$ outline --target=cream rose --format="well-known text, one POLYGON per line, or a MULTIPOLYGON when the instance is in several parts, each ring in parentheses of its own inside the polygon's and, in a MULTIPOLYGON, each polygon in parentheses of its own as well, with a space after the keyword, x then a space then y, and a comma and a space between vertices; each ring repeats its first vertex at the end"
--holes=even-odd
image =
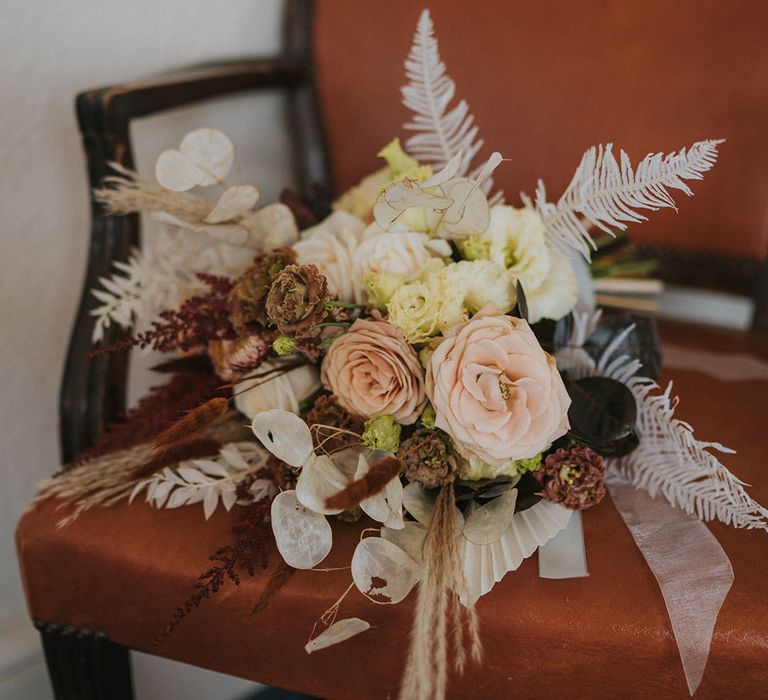
POLYGON ((310 228, 303 232, 302 239, 293 245, 298 257, 298 263, 302 265, 315 264, 327 279, 329 291, 338 296, 339 300, 349 303, 361 303, 363 299, 362 289, 352 283, 352 258, 361 241, 366 224, 358 217, 341 210, 334 212, 319 224, 310 228))
POLYGON ((389 321, 400 329, 409 343, 423 343, 451 326, 465 321, 468 315, 464 303, 466 291, 463 284, 451 284, 444 272, 445 268, 428 272, 423 278, 403 285, 397 288, 386 305, 389 321))
MULTIPOLYGON (((252 419, 261 412, 271 409, 279 409, 299 413, 299 404, 320 388, 320 376, 315 367, 310 365, 303 365, 295 369, 273 376, 268 382, 266 377, 246 380, 235 385, 233 389, 235 406, 239 411, 252 419)), ((280 366, 270 362, 263 362, 256 371, 261 373, 280 366)))
POLYGON ((391 415, 401 424, 410 424, 416 421, 425 404, 424 373, 414 349, 406 343, 399 329, 386 321, 357 319, 348 331, 331 345, 323 361, 321 376, 323 384, 332 391, 341 405, 349 412, 369 418, 391 415))
POLYGON ((430 240, 427 234, 415 232, 398 223, 394 224, 388 232, 374 223, 365 230, 361 244, 354 252, 352 264, 352 281, 356 289, 365 289, 366 278, 373 274, 389 273, 399 275, 406 280, 417 278, 434 257, 446 257, 450 255, 450 246, 444 241, 430 240))
POLYGON ((443 272, 448 287, 456 286, 462 290, 464 298, 464 305, 470 313, 474 313, 488 304, 492 304, 502 313, 506 313, 513 308, 516 300, 515 280, 505 268, 489 260, 477 260, 473 261, 461 261, 447 266, 443 272))
POLYGON ((465 457, 476 456, 491 465, 497 465, 511 459, 527 459, 542 451, 569 429, 567 414, 570 400, 552 357, 543 351, 526 321, 499 314, 493 307, 486 307, 470 320, 447 331, 427 361, 426 390, 436 415, 436 426, 449 434, 465 457))

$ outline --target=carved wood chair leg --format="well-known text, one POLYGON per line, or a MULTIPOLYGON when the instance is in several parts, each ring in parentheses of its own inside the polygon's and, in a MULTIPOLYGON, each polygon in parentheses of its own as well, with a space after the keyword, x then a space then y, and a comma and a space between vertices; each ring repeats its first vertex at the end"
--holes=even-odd
POLYGON ((128 648, 113 642, 102 632, 77 628, 73 626, 34 622, 41 636, 49 675, 56 700, 133 700, 133 693, 128 648))

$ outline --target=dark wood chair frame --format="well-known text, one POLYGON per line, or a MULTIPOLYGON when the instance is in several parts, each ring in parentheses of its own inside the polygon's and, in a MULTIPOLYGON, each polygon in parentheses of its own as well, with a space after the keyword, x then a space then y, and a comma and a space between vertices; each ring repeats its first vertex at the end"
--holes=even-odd
MULTIPOLYGON (((309 195, 314 185, 330 188, 330 167, 315 87, 312 54, 312 0, 288 0, 285 13, 283 51, 275 57, 205 65, 138 83, 87 91, 77 96, 76 109, 87 160, 89 186, 95 189, 111 171, 111 160, 129 168, 134 166, 129 132, 130 120, 204 100, 250 90, 282 90, 287 96, 287 119, 291 134, 294 167, 300 194, 309 195)), ((88 358, 94 321, 91 312, 97 303, 90 292, 100 277, 111 273, 115 261, 126 260, 132 248, 139 244, 139 218, 135 215, 110 217, 92 196, 91 201, 92 224, 88 266, 66 361, 60 396, 60 431, 62 460, 67 463, 88 446, 105 425, 119 418, 125 409, 128 352, 88 358)), ((68 699, 121 700, 133 697, 128 649, 109 640, 102 632, 74 628, 63 621, 35 621, 41 637, 55 697, 68 699)), ((706 287, 716 280, 720 288, 756 298, 755 327, 768 329, 768 266, 762 263, 657 248, 647 250, 662 261, 662 276, 682 284, 706 287)), ((111 343, 121 339, 120 329, 110 329, 104 342, 111 343)))

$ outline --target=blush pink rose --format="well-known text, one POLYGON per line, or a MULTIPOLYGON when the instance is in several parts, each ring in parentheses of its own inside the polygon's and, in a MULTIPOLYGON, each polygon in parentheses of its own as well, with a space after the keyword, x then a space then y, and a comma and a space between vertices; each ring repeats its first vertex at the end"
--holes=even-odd
POLYGON ((449 434, 465 457, 475 456, 493 466, 509 460, 526 459, 536 455, 569 429, 567 414, 570 400, 552 357, 543 350, 526 321, 499 314, 493 307, 486 307, 467 322, 449 328, 427 362, 427 394, 436 412, 436 426, 449 434))
POLYGON ((321 376, 323 384, 334 393, 342 407, 351 413, 370 418, 391 414, 400 424, 410 424, 416 421, 424 407, 426 401, 423 369, 413 348, 406 343, 400 330, 386 321, 357 319, 351 326, 348 332, 332 343, 322 363, 321 376))

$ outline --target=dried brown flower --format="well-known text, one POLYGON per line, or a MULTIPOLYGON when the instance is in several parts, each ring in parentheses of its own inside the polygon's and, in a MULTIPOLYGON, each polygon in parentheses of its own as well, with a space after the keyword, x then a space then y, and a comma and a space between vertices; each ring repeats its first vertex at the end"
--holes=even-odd
POLYGON ((603 457, 586 447, 576 447, 568 449, 561 448, 546 457, 543 464, 533 475, 543 485, 542 498, 559 503, 571 509, 582 510, 595 505, 601 501, 605 494, 605 467, 603 457))
POLYGON ((327 427, 320 427, 312 430, 315 447, 329 454, 340 450, 353 444, 360 442, 360 438, 345 432, 335 432, 334 428, 348 431, 361 435, 364 429, 364 418, 347 412, 337 401, 333 395, 321 395, 315 402, 311 410, 307 414, 306 421, 310 428, 314 425, 327 427))
POLYGON ((286 490, 294 489, 297 481, 297 473, 291 466, 275 457, 274 455, 270 455, 264 468, 269 471, 269 477, 281 491, 286 490))
POLYGON ((232 325, 239 335, 247 335, 250 330, 268 325, 269 320, 265 308, 265 303, 271 284, 282 269, 296 261, 296 254, 290 247, 282 247, 256 257, 252 266, 245 271, 237 280, 229 294, 229 318, 232 325))
POLYGON ((230 382, 257 368, 267 356, 271 345, 273 334, 265 333, 261 334, 250 334, 235 340, 218 340, 209 342, 208 351, 214 370, 219 377, 225 381, 230 382))
POLYGON ((455 477, 457 466, 457 459, 448 436, 440 431, 420 428, 400 444, 397 454, 404 466, 406 478, 410 481, 418 481, 428 488, 434 488, 451 482, 455 477))
POLYGON ((315 265, 302 265, 292 264, 283 268, 273 281, 266 299, 266 312, 271 322, 284 334, 290 336, 300 336, 308 334, 312 326, 322 322, 328 314, 327 304, 330 300, 326 279, 315 265))

